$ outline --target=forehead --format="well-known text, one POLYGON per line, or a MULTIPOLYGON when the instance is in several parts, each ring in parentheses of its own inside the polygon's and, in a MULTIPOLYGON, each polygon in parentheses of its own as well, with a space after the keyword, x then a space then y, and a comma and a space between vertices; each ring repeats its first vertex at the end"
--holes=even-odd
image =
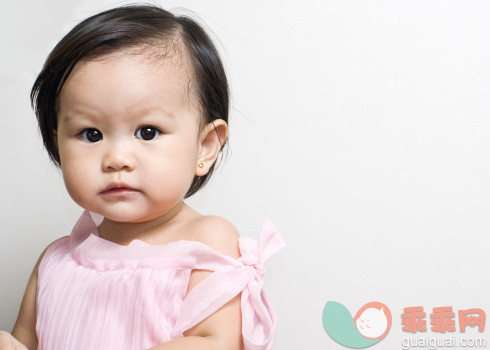
POLYGON ((193 74, 188 56, 180 44, 173 43, 162 45, 155 45, 123 49, 115 52, 77 62, 61 90, 58 102, 58 110, 60 115, 77 108, 83 108, 99 110, 110 113, 121 113, 142 107, 157 106, 163 107, 175 114, 179 114, 198 110, 194 96, 193 74))

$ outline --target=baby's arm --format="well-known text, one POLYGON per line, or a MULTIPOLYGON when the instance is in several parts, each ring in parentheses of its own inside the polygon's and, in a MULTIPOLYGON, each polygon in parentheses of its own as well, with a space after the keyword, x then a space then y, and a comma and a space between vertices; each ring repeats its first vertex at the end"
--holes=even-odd
MULTIPOLYGON (((241 350, 243 347, 242 336, 240 294, 239 294, 210 316, 190 329, 184 332, 184 337, 159 345, 149 350, 173 350, 182 349, 205 350, 241 350)), ((193 227, 194 234, 192 239, 204 243, 220 253, 236 258, 240 257, 238 246, 239 233, 233 225, 223 218, 216 216, 206 216, 195 220, 193 227)), ((213 272, 201 270, 194 270, 191 274, 187 294, 193 288, 210 275, 213 272)))
POLYGON ((29 349, 36 349, 38 344, 36 330, 36 295, 38 271, 39 265, 46 251, 53 242, 41 254, 35 266, 28 282, 26 290, 23 297, 18 317, 11 335, 22 343, 29 349))

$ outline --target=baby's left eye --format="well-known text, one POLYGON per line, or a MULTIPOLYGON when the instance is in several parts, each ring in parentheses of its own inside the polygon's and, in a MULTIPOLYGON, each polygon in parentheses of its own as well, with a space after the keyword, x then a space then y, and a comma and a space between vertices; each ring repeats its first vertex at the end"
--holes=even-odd
POLYGON ((135 136, 138 138, 145 140, 151 140, 155 138, 162 133, 161 132, 161 131, 154 127, 150 126, 144 126, 139 129, 135 132, 135 136))

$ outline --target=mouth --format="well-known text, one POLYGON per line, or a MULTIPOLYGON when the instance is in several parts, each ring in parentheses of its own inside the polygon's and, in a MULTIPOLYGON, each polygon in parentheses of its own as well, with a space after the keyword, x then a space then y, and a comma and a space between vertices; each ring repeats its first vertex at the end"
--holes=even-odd
POLYGON ((123 183, 112 183, 104 189, 101 193, 101 194, 113 196, 128 195, 133 194, 139 192, 137 189, 135 189, 128 185, 123 183))

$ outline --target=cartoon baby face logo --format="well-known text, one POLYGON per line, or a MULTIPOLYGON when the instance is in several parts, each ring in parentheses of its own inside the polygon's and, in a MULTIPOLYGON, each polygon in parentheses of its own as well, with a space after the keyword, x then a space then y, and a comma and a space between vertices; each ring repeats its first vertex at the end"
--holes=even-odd
POLYGON ((325 306, 323 314, 323 321, 324 327, 330 337, 342 345, 352 348, 365 348, 375 344, 385 337, 391 326, 391 313, 388 307, 382 303, 378 302, 370 302, 366 304, 357 312, 355 317, 353 318, 347 309, 340 303, 329 301, 325 306))
POLYGON ((388 308, 384 304, 377 302, 370 302, 365 305, 359 310, 354 318, 354 322, 356 325, 357 329, 361 335, 368 339, 381 339, 385 337, 391 325, 391 314, 388 308))

